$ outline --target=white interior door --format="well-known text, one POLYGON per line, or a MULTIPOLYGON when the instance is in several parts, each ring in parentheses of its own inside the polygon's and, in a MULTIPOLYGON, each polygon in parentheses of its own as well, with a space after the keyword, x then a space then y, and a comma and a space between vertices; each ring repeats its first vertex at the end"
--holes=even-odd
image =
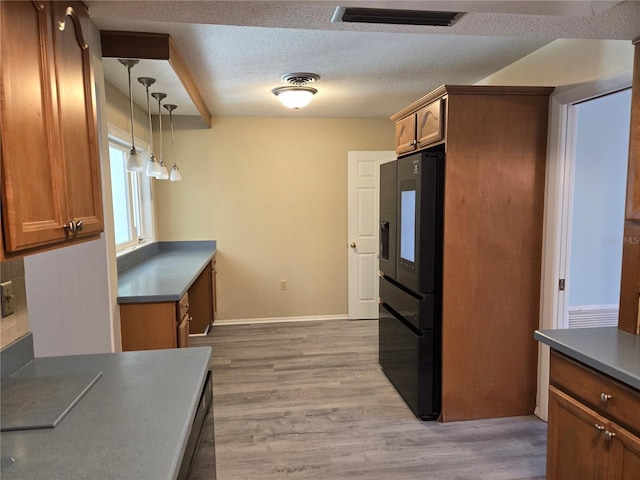
POLYGON ((349 319, 378 319, 378 279, 379 219, 379 164, 394 160, 396 156, 394 151, 362 151, 358 152, 348 152, 348 282, 349 319))

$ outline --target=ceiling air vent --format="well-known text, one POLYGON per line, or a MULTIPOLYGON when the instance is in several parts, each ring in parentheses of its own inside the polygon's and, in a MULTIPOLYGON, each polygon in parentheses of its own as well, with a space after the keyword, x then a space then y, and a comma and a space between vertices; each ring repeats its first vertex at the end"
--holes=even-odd
POLYGON ((376 8, 345 7, 337 7, 332 18, 332 22, 376 23, 381 24, 415 25, 428 26, 451 26, 464 14, 459 12, 447 12, 437 11, 415 10, 382 9, 376 8))

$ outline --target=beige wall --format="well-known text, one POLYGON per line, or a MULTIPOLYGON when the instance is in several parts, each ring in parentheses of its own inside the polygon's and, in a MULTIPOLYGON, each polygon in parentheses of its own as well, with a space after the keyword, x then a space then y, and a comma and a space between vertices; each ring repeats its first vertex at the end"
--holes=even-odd
MULTIPOLYGON (((218 241, 219 319, 228 319, 331 315, 347 314, 347 261, 346 160, 348 150, 394 150, 394 130, 391 120, 250 118, 215 118, 212 130, 201 129, 199 119, 175 116, 176 150, 184 181, 177 183, 155 181, 157 232, 159 240, 214 239, 218 241), (288 290, 280 291, 280 280, 288 280, 288 290)), ((628 41, 558 40, 480 82, 486 84, 569 85, 612 76, 632 68, 632 46, 628 41)), ((128 130, 128 99, 107 85, 107 120, 124 130, 128 130)), ((144 113, 136 111, 136 135, 147 139, 144 113)), ((172 165, 168 138, 165 134, 165 163, 172 165)))
POLYGON ((561 39, 556 40, 477 83, 481 85, 533 85, 562 86, 585 83, 611 77, 632 70, 633 66, 633 46, 630 41, 610 40, 587 40, 561 39))
POLYGON ((332 315, 347 314, 347 151, 352 150, 394 150, 394 128, 391 120, 250 118, 215 118, 212 130, 182 130, 187 118, 175 117, 177 158, 184 179, 181 183, 156 182, 158 236, 162 240, 217 239, 219 318, 226 319, 332 315), (280 280, 288 280, 288 290, 280 291, 280 280))
MULTIPOLYGON (((106 102, 105 109, 107 122, 124 131, 130 133, 131 129, 130 122, 130 104, 128 96, 121 92, 109 82, 105 81, 105 92, 106 102)), ((149 140, 148 115, 145 110, 134 104, 134 131, 135 137, 141 139, 147 144, 149 140)), ((135 80, 135 73, 132 69, 132 82, 136 82, 132 87, 144 88, 135 80)), ((122 74, 126 76, 126 69, 123 68, 122 74)))

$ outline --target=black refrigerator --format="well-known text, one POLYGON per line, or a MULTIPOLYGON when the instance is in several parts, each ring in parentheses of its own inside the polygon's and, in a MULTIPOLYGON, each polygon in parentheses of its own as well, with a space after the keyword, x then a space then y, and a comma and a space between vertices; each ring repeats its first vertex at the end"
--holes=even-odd
POLYGON ((445 155, 440 151, 419 152, 380 166, 380 253, 379 258, 380 280, 379 361, 384 373, 415 415, 425 421, 439 417, 441 401, 441 356, 442 252, 445 155))

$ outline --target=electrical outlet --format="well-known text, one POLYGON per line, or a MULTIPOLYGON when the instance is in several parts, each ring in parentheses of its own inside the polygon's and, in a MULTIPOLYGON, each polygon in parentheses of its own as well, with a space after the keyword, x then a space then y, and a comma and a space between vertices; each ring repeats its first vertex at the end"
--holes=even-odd
POLYGON ((8 281, 6 282, 2 282, 0 285, 1 307, 2 317, 5 317, 9 315, 14 313, 15 303, 14 299, 12 281, 8 281))
POLYGON ((287 280, 281 280, 280 283, 280 289, 283 290, 287 290, 287 280))

